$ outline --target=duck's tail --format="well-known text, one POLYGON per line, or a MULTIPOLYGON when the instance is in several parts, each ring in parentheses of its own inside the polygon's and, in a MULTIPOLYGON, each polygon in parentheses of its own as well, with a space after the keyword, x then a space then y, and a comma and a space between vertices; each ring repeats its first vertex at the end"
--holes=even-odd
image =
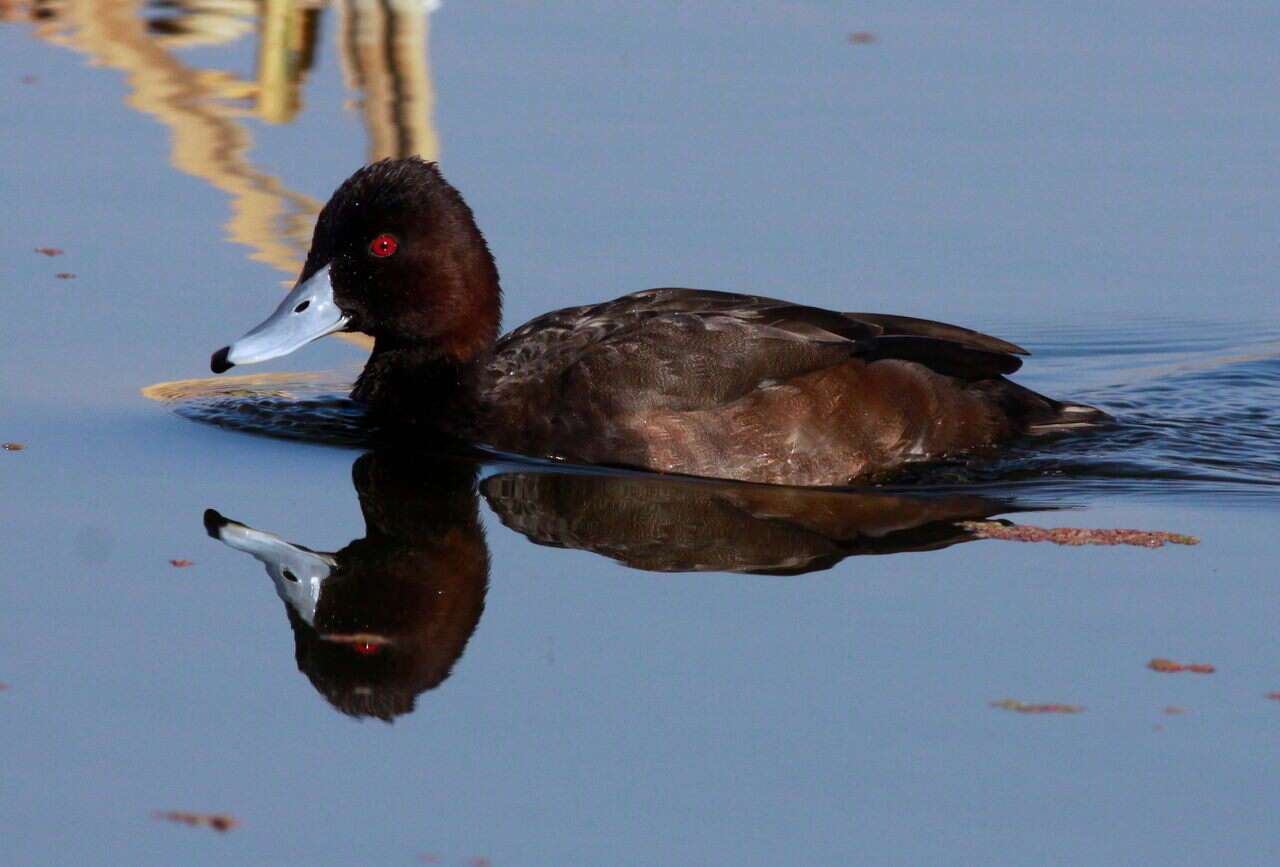
POLYGON ((1052 417, 1036 421, 1029 425, 1027 433, 1036 435, 1077 430, 1095 427, 1102 423, 1112 420, 1112 416, 1096 407, 1082 404, 1051 401, 1055 406, 1056 414, 1052 417))
POLYGON ((1001 408, 1012 423, 1014 431, 1032 435, 1040 435, 1083 430, 1097 426, 1113 419, 1108 413, 1095 407, 1083 404, 1056 400, 999 376, 976 385, 988 395, 990 400, 1001 408))

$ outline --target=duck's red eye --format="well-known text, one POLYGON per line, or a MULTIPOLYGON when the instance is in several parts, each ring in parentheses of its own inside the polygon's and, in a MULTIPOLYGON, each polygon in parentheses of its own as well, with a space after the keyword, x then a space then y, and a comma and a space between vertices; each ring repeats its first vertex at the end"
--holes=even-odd
POLYGON ((387 234, 383 234, 375 238, 371 243, 369 249, 371 254, 377 257, 383 258, 391 256, 396 250, 398 246, 397 240, 391 235, 387 234))
POLYGON ((362 655, 372 655, 378 653, 381 649, 381 645, 373 642, 357 642, 352 645, 352 649, 356 652, 362 655))

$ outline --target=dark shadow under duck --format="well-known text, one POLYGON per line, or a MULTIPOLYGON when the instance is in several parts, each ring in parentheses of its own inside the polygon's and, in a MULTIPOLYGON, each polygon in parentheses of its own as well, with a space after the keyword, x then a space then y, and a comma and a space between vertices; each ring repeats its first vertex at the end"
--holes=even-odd
POLYGON ((432 163, 411 158, 382 161, 362 168, 338 188, 319 216, 311 248, 296 286, 266 321, 212 357, 213 372, 280 356, 333 331, 362 331, 374 337, 374 349, 352 393, 379 426, 422 440, 441 439, 488 446, 501 451, 578 463, 789 485, 840 485, 874 478, 905 464, 952 455, 1026 435, 1089 427, 1108 417, 1096 408, 1056 401, 1007 380, 1027 351, 1006 341, 953 325, 901 316, 838 312, 752 295, 674 288, 650 289, 603 303, 550 312, 499 338, 500 291, 496 266, 468 206, 432 163))

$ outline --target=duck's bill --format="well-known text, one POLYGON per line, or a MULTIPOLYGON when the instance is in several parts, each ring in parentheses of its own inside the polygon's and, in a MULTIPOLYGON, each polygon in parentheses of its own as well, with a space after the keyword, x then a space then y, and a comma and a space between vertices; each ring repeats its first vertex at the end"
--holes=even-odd
POLYGON ((345 329, 350 321, 335 304, 329 266, 327 265, 293 288, 269 317, 238 340, 214 353, 211 360, 213 373, 222 373, 235 365, 261 362, 288 354, 316 339, 345 329))

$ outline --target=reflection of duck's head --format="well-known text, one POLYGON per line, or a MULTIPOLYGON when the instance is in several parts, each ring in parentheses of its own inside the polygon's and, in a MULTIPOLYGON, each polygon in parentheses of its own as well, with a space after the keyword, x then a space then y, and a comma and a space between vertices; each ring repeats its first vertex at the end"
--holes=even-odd
POLYGON ((355 464, 353 475, 367 525, 366 535, 333 554, 315 552, 207 510, 204 523, 211 536, 262 561, 284 603, 294 634, 297 665, 337 709, 356 717, 373 716, 389 721, 414 709, 416 696, 446 679, 479 621, 487 584, 488 554, 476 510, 474 465, 415 456, 412 460, 388 453, 363 455, 355 464))

